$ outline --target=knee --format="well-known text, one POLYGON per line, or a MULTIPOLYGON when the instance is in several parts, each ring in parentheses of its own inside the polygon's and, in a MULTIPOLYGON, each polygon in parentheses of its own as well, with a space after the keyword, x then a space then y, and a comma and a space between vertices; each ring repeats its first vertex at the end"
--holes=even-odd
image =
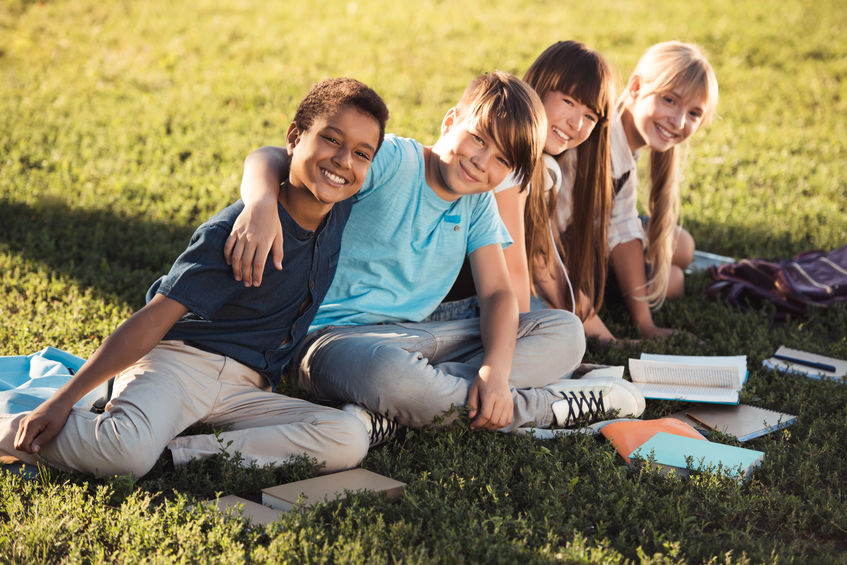
POLYGON ((687 267, 693 261, 695 248, 695 242, 693 236, 683 228, 677 226, 676 231, 676 238, 673 256, 673 264, 683 269, 687 267))
POLYGON ((369 447, 369 435, 365 425, 354 416, 340 412, 336 421, 329 424, 323 429, 324 433, 331 435, 332 441, 327 444, 331 446, 326 452, 324 458, 324 472, 334 472, 357 467, 367 454, 369 447))
POLYGON ((97 435, 99 439, 98 446, 99 456, 90 458, 92 467, 89 472, 98 477, 117 475, 132 475, 139 478, 148 473, 155 464, 164 449, 163 445, 156 445, 152 435, 134 426, 121 422, 115 422, 112 418, 101 419, 97 435), (115 428, 107 431, 103 426, 115 428))
POLYGON ((672 266, 670 273, 669 281, 666 298, 671 300, 681 298, 684 294, 684 274, 681 268, 676 266, 672 266))
POLYGON ((538 314, 536 327, 531 331, 532 335, 544 335, 549 339, 551 350, 561 351, 563 347, 575 352, 575 356, 581 359, 584 354, 586 345, 584 327, 579 317, 572 313, 564 310, 551 309, 530 314, 534 315, 538 314))

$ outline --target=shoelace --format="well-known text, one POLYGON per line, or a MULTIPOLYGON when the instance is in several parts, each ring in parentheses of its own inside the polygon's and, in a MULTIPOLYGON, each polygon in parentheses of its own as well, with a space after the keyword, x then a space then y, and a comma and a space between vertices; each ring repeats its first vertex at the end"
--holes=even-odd
POLYGON ((599 390, 596 397, 594 391, 589 391, 587 397, 584 391, 574 392, 559 392, 559 394, 568 404, 568 414, 565 422, 560 425, 567 426, 573 424, 574 422, 584 418, 596 418, 605 411, 603 396, 603 391, 599 390))
POLYGON ((397 430, 398 426, 395 421, 376 413, 369 412, 371 428, 370 441, 370 446, 375 446, 393 437, 397 430))

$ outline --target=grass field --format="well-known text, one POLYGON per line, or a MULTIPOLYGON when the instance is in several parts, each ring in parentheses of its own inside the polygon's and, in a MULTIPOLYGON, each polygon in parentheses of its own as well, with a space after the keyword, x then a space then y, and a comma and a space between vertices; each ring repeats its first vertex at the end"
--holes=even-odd
MULTIPOLYGON (((786 257, 811 248, 830 248, 847 243, 847 11, 839 0, 780 2, 753 0, 682 2, 603 0, 587 2, 516 1, 460 2, 182 0, 133 2, 3 0, 0 17, 0 355, 26 354, 51 345, 85 357, 142 302, 148 284, 167 269, 197 224, 237 197, 243 157, 255 146, 279 143, 298 100, 314 81, 334 75, 353 75, 378 89, 393 110, 388 130, 434 142, 442 116, 474 75, 497 67, 521 75, 541 49, 557 39, 579 39, 603 52, 618 71, 621 85, 643 50, 655 42, 673 38, 700 43, 709 54, 722 88, 717 118, 690 142, 682 199, 684 222, 702 249, 740 257, 786 257)), ((0 473, 0 562, 274 561, 297 562, 512 562, 649 563, 706 562, 847 563, 847 386, 791 378, 763 370, 760 363, 782 343, 847 359, 847 307, 833 308, 775 326, 770 308, 745 313, 702 297, 705 276, 689 277, 686 298, 657 312, 659 324, 683 328, 705 340, 709 353, 747 354, 750 374, 743 401, 799 415, 795 426, 748 443, 766 454, 763 466, 746 484, 707 474, 684 480, 626 467, 608 444, 592 438, 535 439, 469 431, 464 427, 409 431, 368 455, 362 466, 409 483, 403 499, 391 504, 368 494, 287 516, 266 531, 192 507, 197 498, 234 493, 254 498, 261 487, 315 474, 309 461, 284 469, 241 469, 232 457, 219 457, 176 471, 164 458, 144 479, 97 481, 44 469, 35 481, 0 473)), ((646 351, 697 354, 705 349, 689 339, 643 344, 646 351)), ((605 351, 589 344, 589 359, 620 365, 642 348, 605 351)), ((634 338, 624 311, 612 311, 612 330, 634 338)), ((679 409, 670 402, 648 403, 647 418, 679 409)))

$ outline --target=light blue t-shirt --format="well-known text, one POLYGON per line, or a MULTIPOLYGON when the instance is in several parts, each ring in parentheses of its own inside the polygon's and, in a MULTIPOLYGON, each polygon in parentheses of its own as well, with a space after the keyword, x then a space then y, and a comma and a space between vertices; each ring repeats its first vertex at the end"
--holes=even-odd
POLYGON ((507 245, 511 243, 510 235, 500 218, 492 192, 463 196, 452 203, 442 199, 426 184, 423 146, 411 139, 387 135, 371 166, 363 187, 357 194, 343 236, 336 275, 310 329, 331 325, 369 324, 394 321, 420 321, 430 314, 445 296, 456 278, 465 256, 483 246, 494 244, 507 245))

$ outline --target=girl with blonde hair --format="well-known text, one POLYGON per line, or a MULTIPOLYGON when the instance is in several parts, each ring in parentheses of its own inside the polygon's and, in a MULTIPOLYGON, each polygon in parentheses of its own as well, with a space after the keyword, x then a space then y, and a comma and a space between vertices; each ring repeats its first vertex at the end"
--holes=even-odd
POLYGON ((608 234, 612 272, 625 302, 642 336, 662 338, 674 333, 673 329, 657 327, 650 310, 661 306, 665 299, 680 297, 684 291, 683 270, 693 259, 694 241, 689 233, 677 225, 679 216, 679 181, 678 176, 679 146, 710 118, 718 101, 718 87, 715 73, 698 46, 677 41, 669 41, 654 45, 641 57, 618 102, 619 118, 612 123, 611 142, 616 209, 626 209, 627 213, 610 222, 608 234), (650 184, 646 226, 637 213, 637 152, 645 146, 650 150, 650 184))

